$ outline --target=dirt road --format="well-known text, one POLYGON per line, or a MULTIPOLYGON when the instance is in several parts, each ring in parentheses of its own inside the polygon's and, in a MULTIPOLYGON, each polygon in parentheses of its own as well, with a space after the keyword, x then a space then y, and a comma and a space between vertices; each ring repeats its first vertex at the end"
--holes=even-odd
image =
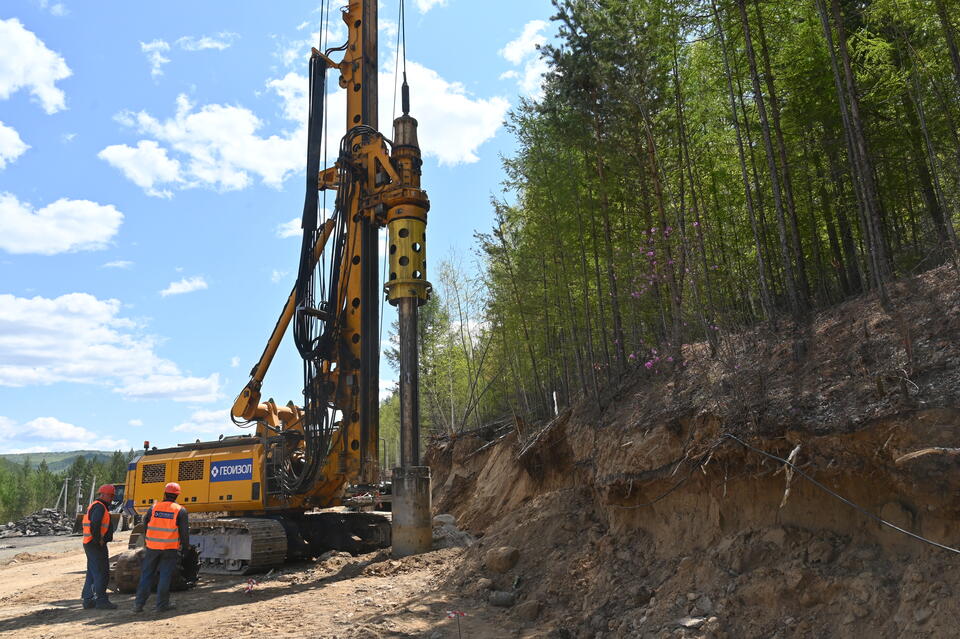
MULTIPOLYGON (((84 578, 85 558, 77 540, 68 552, 40 554, 41 546, 19 556, 15 562, 0 567, 0 636, 33 639, 63 637, 132 637, 156 630, 158 625, 177 636, 208 639, 251 637, 383 638, 394 637, 458 638, 456 620, 447 617, 447 610, 464 610, 467 616, 460 618, 463 638, 537 637, 536 627, 524 627, 506 612, 476 600, 458 598, 446 585, 451 568, 458 565, 462 549, 452 548, 395 561, 384 552, 357 557, 335 556, 323 562, 294 565, 268 575, 254 576, 255 583, 248 589, 247 577, 205 576, 194 590, 171 595, 178 608, 176 614, 151 612, 152 599, 143 614, 133 614, 133 595, 113 594, 110 598, 120 606, 116 611, 82 610, 79 595, 84 578)), ((123 551, 127 532, 110 548, 114 554, 123 551)))
POLYGON ((4 564, 11 560, 14 556, 25 552, 34 553, 53 554, 60 553, 75 549, 80 539, 79 535, 71 536, 52 536, 18 537, 0 539, 0 564, 4 564))

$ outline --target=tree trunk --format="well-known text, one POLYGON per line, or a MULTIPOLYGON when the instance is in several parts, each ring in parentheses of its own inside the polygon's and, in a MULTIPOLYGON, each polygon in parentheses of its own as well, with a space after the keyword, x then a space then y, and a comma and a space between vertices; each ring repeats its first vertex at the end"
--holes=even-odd
POLYGON ((624 337, 617 279, 614 267, 614 256, 609 209, 609 201, 605 181, 605 172, 604 161, 601 151, 603 147, 602 140, 602 128, 596 116, 594 122, 595 141, 597 145, 596 154, 596 166, 603 224, 607 279, 611 298, 611 308, 617 369, 623 371, 626 367, 626 355, 624 347, 624 337))
MULTIPOLYGON (((838 0, 832 0, 833 17, 837 31, 837 43, 849 109, 849 118, 855 163, 859 170, 859 179, 862 186, 867 216, 867 242, 873 282, 884 304, 888 303, 885 283, 893 277, 883 232, 880 203, 870 151, 865 132, 859 101, 859 93, 852 67, 846 41, 846 33, 843 17, 838 0)), ((816 0, 821 4, 824 0, 816 0)))
POLYGON ((771 66, 760 4, 760 0, 754 0, 761 47, 761 57, 763 62, 765 82, 769 96, 773 127, 783 181, 783 190, 789 216, 789 225, 790 239, 797 266, 799 290, 801 303, 806 306, 810 291, 806 270, 806 262, 800 235, 797 210, 793 190, 792 172, 781 125, 780 107, 771 66))
POLYGON ((773 194, 780 241, 780 249, 785 278, 785 291, 790 309, 794 316, 800 316, 804 309, 799 293, 792 255, 788 244, 786 216, 770 131, 765 101, 762 93, 750 28, 745 6, 745 0, 736 0, 744 33, 744 38, 753 87, 754 100, 758 110, 773 194))
POLYGON ((950 242, 942 208, 934 186, 930 171, 926 159, 926 153, 923 147, 923 140, 916 112, 910 96, 905 93, 901 95, 901 102, 905 113, 908 129, 906 138, 910 145, 910 153, 919 182, 921 195, 926 211, 930 218, 937 236, 937 251, 938 258, 942 258, 950 242))
POLYGON ((724 69, 731 111, 731 120, 735 129, 741 177, 745 193, 746 206, 753 235, 757 259, 757 267, 758 281, 763 311, 769 322, 776 322, 772 300, 766 278, 766 267, 764 261, 764 251, 754 209, 743 139, 739 123, 739 118, 733 85, 728 52, 721 19, 717 5, 713 2, 712 7, 723 56, 724 69))
POLYGON ((958 50, 954 29, 947 11, 944 0, 934 0, 934 4, 944 33, 954 73, 954 77, 957 84, 958 91, 960 91, 960 53, 958 50))

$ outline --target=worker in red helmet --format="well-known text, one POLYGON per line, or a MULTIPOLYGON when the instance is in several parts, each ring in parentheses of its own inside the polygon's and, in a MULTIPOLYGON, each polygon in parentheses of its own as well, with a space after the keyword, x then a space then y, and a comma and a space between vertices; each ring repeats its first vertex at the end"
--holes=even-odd
POLYGON ((96 500, 89 505, 82 520, 83 546, 87 560, 86 577, 82 591, 83 608, 116 609, 116 605, 109 601, 106 590, 109 579, 109 553, 106 545, 113 539, 114 526, 108 509, 115 496, 115 487, 111 484, 105 484, 99 488, 96 500))
POLYGON ((180 485, 172 481, 165 486, 163 500, 152 505, 144 517, 145 532, 144 536, 146 548, 141 567, 141 575, 135 599, 134 613, 142 612, 151 590, 155 575, 158 575, 156 610, 160 612, 174 609, 175 605, 169 602, 169 591, 173 575, 179 564, 181 550, 189 546, 189 530, 187 510, 175 501, 181 493, 180 485))

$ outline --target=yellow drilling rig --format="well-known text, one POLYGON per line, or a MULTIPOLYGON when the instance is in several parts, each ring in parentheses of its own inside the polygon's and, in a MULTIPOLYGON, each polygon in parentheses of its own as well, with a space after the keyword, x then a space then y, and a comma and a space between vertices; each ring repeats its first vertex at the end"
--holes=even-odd
POLYGON ((399 311, 401 351, 401 412, 407 415, 400 448, 407 451, 403 466, 417 465, 417 309, 430 295, 425 258, 428 195, 420 188, 421 162, 416 120, 409 115, 409 91, 404 73, 402 93, 403 115, 394 120, 391 140, 378 131, 377 0, 351 0, 341 13, 349 34, 345 44, 322 52, 314 47, 310 60, 306 193, 302 219, 303 235, 297 280, 262 354, 231 410, 235 424, 252 427, 254 433, 162 449, 148 447, 129 464, 126 483, 126 511, 142 515, 161 496, 166 482, 177 481, 183 490, 179 501, 191 514, 191 543, 198 548, 203 570, 241 574, 271 567, 289 558, 315 556, 331 548, 357 552, 391 544, 390 521, 370 512, 311 512, 341 504, 347 487, 374 485, 379 479, 379 308, 383 294, 399 311), (278 405, 271 399, 261 402, 261 385, 285 333, 289 327, 304 364, 303 404, 278 405), (321 168, 327 70, 339 71, 339 86, 347 93, 346 130, 334 166, 321 168), (388 228, 389 277, 380 291, 378 230, 388 228), (321 219, 319 191, 335 191, 335 207, 329 219, 321 219))

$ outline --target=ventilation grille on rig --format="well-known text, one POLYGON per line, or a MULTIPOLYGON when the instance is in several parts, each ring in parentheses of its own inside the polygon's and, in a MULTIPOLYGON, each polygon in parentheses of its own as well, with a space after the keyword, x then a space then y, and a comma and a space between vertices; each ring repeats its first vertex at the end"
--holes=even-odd
POLYGON ((178 482, 198 480, 203 479, 203 469, 204 463, 203 459, 197 459, 180 462, 178 470, 178 482))
POLYGON ((141 483, 160 483, 165 481, 165 477, 166 463, 154 463, 152 464, 144 464, 142 467, 142 472, 141 483))

